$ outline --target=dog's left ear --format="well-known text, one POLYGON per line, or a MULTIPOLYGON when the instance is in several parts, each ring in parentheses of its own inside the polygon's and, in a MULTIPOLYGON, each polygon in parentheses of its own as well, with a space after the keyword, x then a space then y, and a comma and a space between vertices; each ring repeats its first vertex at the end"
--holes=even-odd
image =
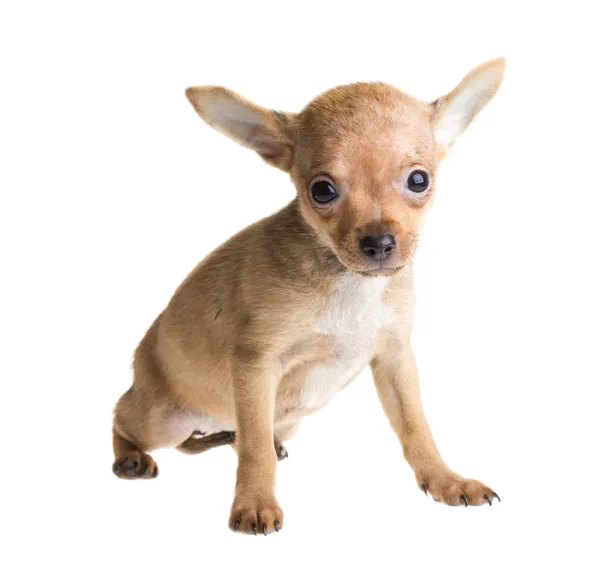
POLYGON ((211 126, 240 144, 256 151, 266 162, 287 172, 291 168, 293 157, 293 141, 292 126, 294 115, 266 109, 247 100, 238 94, 223 87, 200 86, 186 89, 186 96, 200 116, 211 126))
POLYGON ((443 155, 453 142, 466 128, 472 120, 493 97, 497 91, 502 81, 505 68, 505 58, 500 58, 485 63, 472 70, 453 91, 432 103, 433 111, 433 122, 434 136, 440 152, 443 155))

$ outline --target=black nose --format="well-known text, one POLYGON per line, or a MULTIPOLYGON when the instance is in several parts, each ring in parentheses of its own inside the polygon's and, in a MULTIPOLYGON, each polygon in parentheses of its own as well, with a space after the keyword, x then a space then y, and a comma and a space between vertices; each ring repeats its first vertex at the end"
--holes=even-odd
POLYGON ((387 234, 380 237, 370 236, 366 236, 360 239, 360 247, 368 258, 374 260, 383 260, 393 252, 396 247, 395 239, 393 235, 387 234))

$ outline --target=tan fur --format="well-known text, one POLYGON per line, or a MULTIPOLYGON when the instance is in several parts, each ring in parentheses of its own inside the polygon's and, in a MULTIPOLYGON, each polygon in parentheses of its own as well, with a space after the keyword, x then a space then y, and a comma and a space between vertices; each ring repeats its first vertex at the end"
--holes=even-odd
POLYGON ((418 376, 410 344, 414 296, 411 265, 423 219, 434 197, 437 163, 452 141, 491 98, 502 80, 504 60, 495 60, 471 72, 456 90, 431 105, 418 101, 388 85, 359 83, 335 88, 319 96, 297 115, 266 110, 221 87, 194 87, 185 92, 197 111, 209 124, 241 144, 256 150, 267 162, 289 172, 297 190, 297 198, 278 213, 243 230, 208 256, 186 279, 141 342, 134 356, 134 384, 117 404, 114 422, 115 474, 124 478, 155 477, 158 471, 148 452, 168 445, 193 454, 224 444, 234 444, 239 456, 236 491, 229 526, 244 533, 269 532, 282 528, 283 516, 274 495, 276 461, 287 453, 280 444, 293 434, 301 419, 320 408, 370 362, 380 399, 421 487, 438 499, 449 504, 489 504, 496 493, 477 481, 463 479, 447 467, 437 451, 420 403, 418 376), (393 234, 397 247, 377 265, 359 247, 361 237, 393 234), (335 186, 340 198, 324 207, 311 200, 309 189, 316 180, 326 180, 335 186), (405 189, 406 179, 415 168, 429 173, 431 189, 421 196, 405 189))

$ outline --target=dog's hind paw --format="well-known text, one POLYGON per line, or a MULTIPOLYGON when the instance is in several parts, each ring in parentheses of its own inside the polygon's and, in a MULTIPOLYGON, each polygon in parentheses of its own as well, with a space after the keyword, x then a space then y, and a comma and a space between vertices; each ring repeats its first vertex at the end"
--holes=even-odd
POLYGON ((286 448, 283 444, 278 444, 276 443, 275 447, 277 458, 280 462, 289 456, 288 452, 286 448))
POLYGON ((150 479, 158 477, 158 468, 156 463, 152 457, 139 451, 135 451, 118 457, 113 464, 113 473, 120 478, 133 480, 134 479, 150 479))

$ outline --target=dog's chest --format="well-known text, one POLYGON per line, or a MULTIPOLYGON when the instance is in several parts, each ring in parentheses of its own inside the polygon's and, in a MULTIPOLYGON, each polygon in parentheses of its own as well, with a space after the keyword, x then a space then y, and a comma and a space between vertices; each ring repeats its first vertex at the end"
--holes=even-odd
POLYGON ((329 303, 317 322, 315 330, 318 334, 327 335, 332 342, 332 357, 327 363, 314 365, 308 372, 303 391, 302 406, 309 411, 324 406, 332 397, 349 383, 369 362, 372 356, 380 330, 393 321, 393 309, 383 303, 383 295, 387 282, 386 278, 366 278, 353 274, 345 274, 336 281, 329 303))

